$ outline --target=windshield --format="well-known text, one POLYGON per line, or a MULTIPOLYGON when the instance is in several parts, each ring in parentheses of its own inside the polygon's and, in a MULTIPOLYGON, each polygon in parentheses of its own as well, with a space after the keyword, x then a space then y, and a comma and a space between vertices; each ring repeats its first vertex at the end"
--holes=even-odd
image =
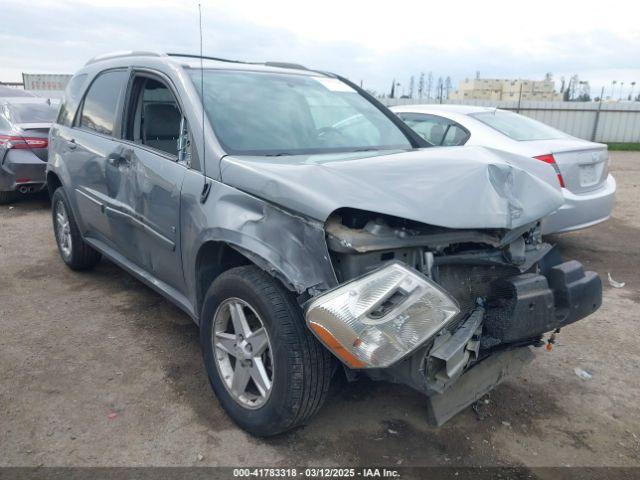
MULTIPOLYGON (((205 70, 203 74, 205 111, 221 144, 229 153, 243 155, 286 155, 386 149, 411 149, 410 142, 400 129, 377 108, 345 83, 333 78, 303 75, 257 72, 205 70)), ((191 70, 190 74, 196 88, 200 91, 201 70, 191 70)))
POLYGON ((515 140, 521 141, 540 140, 564 138, 568 136, 562 132, 542 123, 515 113, 497 110, 492 112, 483 112, 470 114, 471 116, 515 140))
POLYGON ((10 114, 11 118, 14 123, 52 123, 57 115, 57 108, 54 106, 47 103, 16 103, 9 106, 10 114))

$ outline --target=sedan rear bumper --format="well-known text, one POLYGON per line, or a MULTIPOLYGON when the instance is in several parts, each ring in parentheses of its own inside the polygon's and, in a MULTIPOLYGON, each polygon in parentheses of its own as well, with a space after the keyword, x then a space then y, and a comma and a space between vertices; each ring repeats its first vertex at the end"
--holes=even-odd
POLYGON ((613 176, 609 175, 601 187, 596 190, 582 194, 575 194, 567 189, 562 189, 565 200, 565 204, 542 221, 542 230, 543 234, 561 233, 586 228, 602 222, 608 219, 612 212, 615 200, 616 182, 613 176))
POLYGON ((10 150, 6 154, 0 166, 0 191, 15 191, 22 187, 28 187, 30 191, 37 190, 44 188, 46 181, 46 176, 45 172, 47 163, 39 158, 29 150, 10 150))

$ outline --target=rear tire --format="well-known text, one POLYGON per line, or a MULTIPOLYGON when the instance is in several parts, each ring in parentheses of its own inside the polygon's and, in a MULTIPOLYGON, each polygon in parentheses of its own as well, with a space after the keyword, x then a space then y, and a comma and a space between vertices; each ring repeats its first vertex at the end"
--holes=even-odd
POLYGON ((223 272, 211 285, 205 296, 200 322, 200 337, 205 365, 211 385, 222 406, 235 423, 251 434, 259 436, 272 436, 302 424, 317 412, 325 400, 333 371, 333 357, 315 338, 305 325, 301 309, 291 293, 272 277, 254 266, 242 266, 223 272), (247 364, 250 371, 244 392, 233 381, 247 364), (238 337, 236 330, 239 324, 233 313, 239 308, 249 335, 238 337), (266 346, 264 350, 252 347, 261 325, 266 332, 266 346), (269 385, 255 372, 263 372, 271 383, 268 391, 260 386, 269 385))
POLYGON ((101 259, 101 254, 84 242, 78 228, 63 187, 58 187, 52 197, 52 213, 54 233, 59 252, 65 264, 73 270, 85 270, 93 268, 101 259))
POLYGON ((15 192, 11 191, 0 191, 0 205, 2 205, 10 203, 15 199, 15 192))

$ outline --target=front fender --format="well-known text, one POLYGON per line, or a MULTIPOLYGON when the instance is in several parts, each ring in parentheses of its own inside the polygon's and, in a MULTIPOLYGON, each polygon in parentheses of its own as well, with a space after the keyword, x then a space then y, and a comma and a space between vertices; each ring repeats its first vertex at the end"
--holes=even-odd
POLYGON ((337 286, 337 281, 327 249, 324 227, 321 222, 286 211, 270 203, 214 180, 209 194, 204 204, 200 202, 203 178, 194 172, 189 172, 183 185, 182 208, 182 238, 184 274, 190 292, 196 292, 196 260, 200 247, 210 241, 222 242, 237 250, 261 268, 281 280, 287 288, 300 294, 312 289, 323 290, 337 286))

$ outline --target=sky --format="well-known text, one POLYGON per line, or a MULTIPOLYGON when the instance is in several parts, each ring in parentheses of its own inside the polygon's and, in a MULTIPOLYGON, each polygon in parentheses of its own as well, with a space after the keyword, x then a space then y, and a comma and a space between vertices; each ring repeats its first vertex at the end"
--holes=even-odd
MULTIPOLYGON (((612 94, 612 81, 617 80, 612 96, 628 95, 632 81, 638 81, 634 92, 640 92, 640 2, 612 0, 603 3, 537 0, 529 2, 481 0, 421 1, 297 0, 201 0, 203 15, 204 55, 253 61, 285 61, 299 63, 311 68, 336 72, 371 90, 388 93, 394 78, 407 92, 410 77, 431 71, 434 78, 451 76, 454 84, 479 72, 482 77, 541 79, 550 71, 559 86, 561 76, 569 78, 573 73, 590 82, 592 96, 597 96, 604 85, 606 97, 612 94)), ((199 53, 198 0, 2 0, 0 30, 0 81, 21 81, 21 73, 73 73, 94 55, 121 50, 144 50, 199 53)))

